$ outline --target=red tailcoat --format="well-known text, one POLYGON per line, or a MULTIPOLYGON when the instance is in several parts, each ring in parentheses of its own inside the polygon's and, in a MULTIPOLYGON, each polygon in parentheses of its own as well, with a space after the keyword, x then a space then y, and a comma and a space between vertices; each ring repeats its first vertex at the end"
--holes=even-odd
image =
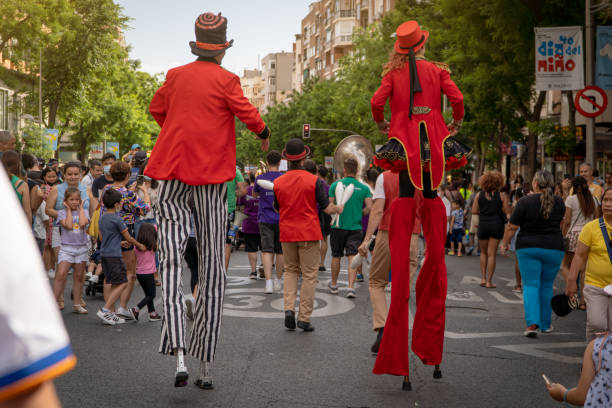
POLYGON ((145 174, 153 179, 162 180, 177 179, 189 185, 219 184, 234 179, 236 172, 236 144, 234 115, 247 125, 248 129, 257 134, 264 130, 265 125, 257 109, 244 97, 239 77, 212 62, 204 61, 196 61, 189 64, 172 69, 167 74, 165 83, 157 90, 150 104, 150 112, 162 128, 148 163, 145 174))
POLYGON ((449 136, 449 132, 441 112, 441 92, 448 96, 453 109, 453 118, 460 121, 464 115, 463 97, 460 91, 450 77, 450 71, 446 64, 430 62, 419 58, 416 63, 420 83, 423 90, 414 94, 413 111, 412 118, 409 117, 410 95, 410 83, 409 62, 401 69, 391 71, 383 77, 381 85, 374 95, 371 100, 371 107, 374 120, 378 122, 384 120, 384 109, 386 101, 390 97, 391 118, 389 138, 398 140, 403 146, 406 155, 408 171, 413 184, 419 189, 423 189, 422 171, 423 167, 420 155, 420 146, 419 127, 420 123, 424 123, 430 144, 431 154, 431 160, 425 171, 430 171, 431 177, 432 189, 436 189, 443 181, 445 160, 443 145, 445 139, 449 136), (428 113, 415 113, 422 107, 431 109, 428 113))

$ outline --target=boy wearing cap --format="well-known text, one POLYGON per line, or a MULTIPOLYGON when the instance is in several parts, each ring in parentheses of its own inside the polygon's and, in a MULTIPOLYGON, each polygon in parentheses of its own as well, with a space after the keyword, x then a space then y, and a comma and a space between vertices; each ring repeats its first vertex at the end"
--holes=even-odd
POLYGON ((162 129, 149 159, 145 175, 159 181, 158 203, 154 208, 159 228, 159 269, 163 280, 162 291, 163 319, 160 353, 177 355, 175 386, 180 387, 187 385, 188 375, 184 360, 184 351, 187 346, 185 336, 185 310, 182 283, 182 262, 189 234, 191 210, 188 205, 189 197, 194 199, 194 219, 198 249, 199 281, 194 320, 188 352, 200 360, 200 374, 195 385, 205 389, 213 388, 211 369, 219 335, 226 278, 224 263, 225 236, 228 215, 226 198, 227 188, 226 183, 236 176, 236 142, 234 116, 238 117, 261 141, 261 147, 264 152, 268 148, 270 133, 256 108, 244 97, 239 77, 219 66, 227 50, 234 41, 226 41, 227 19, 220 14, 204 13, 197 18, 195 24, 196 41, 190 42, 191 52, 199 57, 194 62, 169 70, 164 85, 155 92, 149 110, 162 129))
POLYGON ((309 322, 312 313, 320 258, 320 242, 322 238, 318 215, 318 207, 328 214, 342 212, 342 208, 330 203, 322 181, 317 176, 302 169, 303 163, 311 150, 299 139, 292 139, 287 142, 281 156, 288 161, 288 172, 274 180, 274 205, 279 213, 279 230, 284 259, 284 295, 285 327, 290 330, 296 330, 295 307, 298 279, 301 273, 300 303, 297 327, 307 332, 314 331, 314 326, 309 322))

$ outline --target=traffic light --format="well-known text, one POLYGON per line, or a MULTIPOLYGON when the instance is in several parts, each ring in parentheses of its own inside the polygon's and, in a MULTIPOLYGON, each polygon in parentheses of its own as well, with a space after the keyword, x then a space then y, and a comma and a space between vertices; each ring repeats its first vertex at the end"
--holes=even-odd
POLYGON ((309 139, 310 137, 310 125, 308 124, 304 124, 303 127, 303 138, 305 139, 309 139))

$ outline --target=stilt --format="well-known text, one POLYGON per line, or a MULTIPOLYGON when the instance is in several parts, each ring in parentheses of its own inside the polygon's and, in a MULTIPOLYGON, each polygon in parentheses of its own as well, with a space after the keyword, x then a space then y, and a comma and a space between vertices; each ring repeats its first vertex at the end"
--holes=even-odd
POLYGON ((434 379, 438 379, 442 378, 442 373, 439 365, 435 365, 435 368, 433 373, 433 377, 434 379))
POLYGON ((175 382, 174 387, 185 387, 188 382, 188 374, 187 369, 184 362, 184 351, 181 347, 177 349, 174 349, 174 352, 177 356, 177 365, 175 377, 175 382))
POLYGON ((407 391, 411 391, 411 384, 409 380, 409 376, 404 376, 402 387, 402 390, 407 391))

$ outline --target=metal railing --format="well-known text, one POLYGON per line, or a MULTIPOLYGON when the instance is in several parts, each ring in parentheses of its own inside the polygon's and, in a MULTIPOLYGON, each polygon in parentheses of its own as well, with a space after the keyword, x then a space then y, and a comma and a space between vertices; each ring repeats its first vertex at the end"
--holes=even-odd
POLYGON ((335 43, 341 43, 352 42, 352 35, 340 35, 335 37, 335 43))
POLYGON ((341 10, 337 11, 336 16, 336 18, 353 17, 357 16, 355 10, 351 9, 347 9, 349 10, 341 10))

